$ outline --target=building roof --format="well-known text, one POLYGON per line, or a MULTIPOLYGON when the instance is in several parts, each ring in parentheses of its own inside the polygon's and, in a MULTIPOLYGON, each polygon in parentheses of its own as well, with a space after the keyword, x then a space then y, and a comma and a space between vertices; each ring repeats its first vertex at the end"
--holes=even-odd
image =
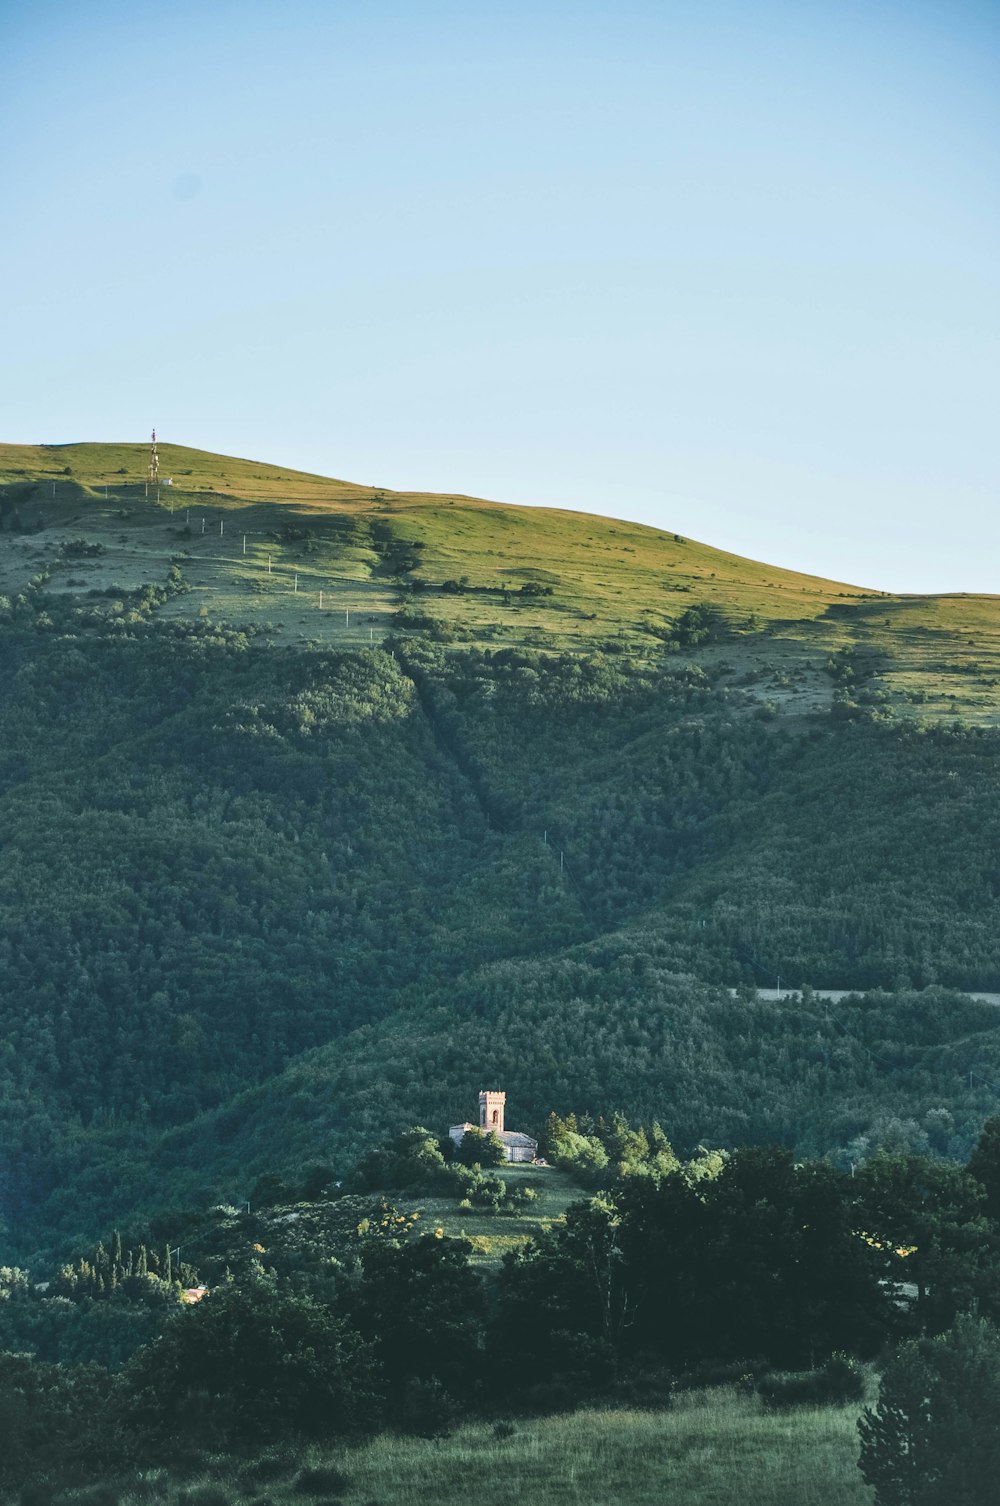
MULTIPOLYGON (((521 1132, 492 1130, 488 1128, 484 1132, 496 1135, 504 1145, 537 1148, 538 1142, 533 1138, 521 1132)), ((459 1131, 479 1130, 480 1126, 466 1122, 462 1124, 452 1125, 449 1132, 452 1136, 459 1131)))

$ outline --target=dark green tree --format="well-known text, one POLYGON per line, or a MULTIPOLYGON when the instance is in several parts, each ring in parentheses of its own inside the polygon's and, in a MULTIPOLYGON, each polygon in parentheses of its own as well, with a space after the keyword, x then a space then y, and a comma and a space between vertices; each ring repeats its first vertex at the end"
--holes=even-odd
POLYGON ((310 1298, 281 1290, 275 1281, 260 1277, 239 1286, 219 1287, 195 1307, 180 1310, 157 1340, 136 1352, 125 1373, 133 1419, 153 1438, 172 1438, 182 1433, 198 1437, 209 1446, 293 1434, 315 1437, 346 1436, 372 1425, 379 1413, 376 1371, 370 1346, 352 1332, 329 1309, 310 1298))
POLYGON ((281 1177, 273 1173, 266 1173, 257 1179, 250 1193, 250 1203, 253 1208, 261 1208, 272 1207, 281 1203, 291 1201, 294 1195, 293 1191, 281 1177))
POLYGON ((987 1121, 968 1161, 968 1172, 984 1190, 985 1196, 984 1208, 987 1215, 994 1223, 1000 1224, 1000 1113, 987 1121))
POLYGON ((856 1236, 850 1200, 850 1180, 823 1162, 796 1163, 790 1151, 752 1148, 736 1151, 709 1186, 699 1191, 705 1207, 700 1252, 696 1243, 689 1251, 700 1273, 705 1341, 713 1334, 715 1354, 765 1355, 780 1365, 811 1365, 840 1347, 863 1353, 878 1349, 890 1324, 890 1307, 878 1282, 879 1269, 870 1249, 856 1236))
POLYGON ((73 1367, 43 1363, 28 1355, 0 1352, 0 1487, 13 1490, 43 1471, 50 1480, 63 1470, 100 1472, 119 1456, 122 1443, 114 1403, 113 1382, 107 1371, 96 1365, 73 1367))
POLYGON ((852 1183, 857 1227, 881 1259, 884 1279, 893 1283, 906 1282, 916 1285, 917 1297, 911 1317, 915 1326, 925 1331, 939 1331, 953 1321, 958 1312, 978 1302, 991 1311, 1000 1297, 1000 1241, 985 1215, 983 1188, 963 1167, 922 1155, 877 1155, 860 1168, 852 1183))
POLYGON ((848 1179, 824 1163, 795 1164, 789 1151, 750 1148, 733 1154, 716 1177, 698 1180, 681 1172, 627 1176, 595 1202, 573 1207, 562 1225, 507 1261, 501 1281, 499 1343, 513 1355, 509 1370, 535 1363, 544 1375, 562 1369, 578 1342, 600 1343, 614 1360, 644 1355, 672 1364, 762 1357, 787 1367, 813 1364, 843 1347, 870 1354, 892 1333, 892 1306, 881 1286, 878 1256, 856 1233, 848 1179))
POLYGON ((340 1306, 349 1321, 375 1350, 393 1406, 400 1407, 411 1382, 438 1384, 455 1397, 470 1396, 476 1389, 483 1338, 484 1298, 482 1279, 469 1263, 470 1246, 467 1241, 426 1235, 406 1243, 372 1238, 362 1249, 360 1279, 344 1291, 340 1306))
POLYGON ((505 1256, 498 1282, 498 1300, 492 1321, 489 1347, 494 1378, 516 1395, 554 1385, 557 1395, 577 1396, 604 1386, 613 1374, 625 1331, 634 1317, 633 1293, 621 1251, 621 1220, 609 1200, 573 1204, 560 1228, 546 1231, 524 1247, 505 1256))
POLYGON ((479 1165, 483 1167, 496 1167, 506 1163, 506 1154, 503 1144, 496 1134, 473 1127, 467 1130, 455 1150, 454 1160, 461 1164, 467 1166, 479 1165))
POLYGON ((428 1190, 445 1174, 446 1164, 437 1139, 430 1131, 420 1126, 413 1126, 391 1139, 382 1142, 367 1153, 347 1179, 346 1184, 351 1191, 428 1190))
POLYGON ((962 1314, 950 1330, 938 1337, 917 1339, 903 1345, 884 1373, 877 1406, 865 1409, 858 1424, 861 1442, 859 1467, 867 1483, 875 1488, 877 1506, 994 1506, 1000 1474, 1000 1332, 985 1319, 962 1314))

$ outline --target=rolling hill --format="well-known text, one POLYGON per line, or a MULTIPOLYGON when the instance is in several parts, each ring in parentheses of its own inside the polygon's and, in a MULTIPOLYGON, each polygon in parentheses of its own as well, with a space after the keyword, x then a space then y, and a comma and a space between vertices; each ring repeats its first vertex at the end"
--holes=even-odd
POLYGON ((124 593, 161 579, 176 559, 191 593, 157 608, 166 619, 206 612, 210 618, 265 626, 269 637, 339 648, 376 642, 411 625, 450 641, 584 653, 597 649, 652 662, 675 637, 677 623, 695 607, 717 614, 728 641, 706 660, 729 659, 762 698, 810 709, 831 697, 823 661, 837 651, 853 658, 891 707, 920 706, 922 717, 959 715, 995 725, 1000 711, 1000 597, 890 595, 746 560, 678 535, 618 520, 550 509, 507 506, 466 497, 392 492, 171 445, 161 445, 159 499, 147 495, 148 448, 141 445, 74 444, 57 446, 0 445, 0 486, 8 532, 0 568, 0 593, 15 594, 48 569, 47 591, 76 598, 117 585, 124 593), (65 552, 79 537, 101 549, 89 556, 65 552), (10 533, 15 511, 25 532, 10 533))
POLYGON ((0 1098, 3 1258, 68 1248, 142 1207, 239 1199, 260 1173, 340 1161, 408 1122, 449 1123, 486 1080, 502 1081, 525 1129, 539 1128, 550 1108, 659 1118, 677 1144, 780 1141, 847 1162, 889 1143, 962 1158, 997 1101, 998 1011, 958 991, 1000 991, 999 597, 896 597, 747 561, 677 535, 607 518, 363 487, 169 445, 160 446, 160 497, 146 495, 146 448, 136 445, 0 446, 0 1098), (754 997, 777 982, 860 991, 848 1001, 754 997))

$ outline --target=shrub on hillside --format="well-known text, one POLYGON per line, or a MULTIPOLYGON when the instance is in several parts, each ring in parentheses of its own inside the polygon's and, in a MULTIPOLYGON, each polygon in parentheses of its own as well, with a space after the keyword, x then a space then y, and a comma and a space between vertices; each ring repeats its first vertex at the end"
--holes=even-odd
POLYGON ((333 1465, 309 1467, 302 1469, 292 1485, 293 1492, 300 1495, 319 1495, 340 1496, 346 1492, 351 1482, 350 1477, 333 1465))
POLYGON ((446 1185, 449 1168, 438 1140, 429 1130, 420 1126, 414 1126, 381 1143, 365 1155, 345 1181, 346 1190, 356 1192, 394 1190, 427 1192, 446 1185))
POLYGON ((768 1372, 757 1380, 755 1389, 767 1408, 774 1410, 796 1406, 824 1404, 839 1405, 860 1401, 864 1391, 864 1379, 862 1371, 855 1361, 845 1354, 837 1353, 819 1368, 797 1372, 768 1372))

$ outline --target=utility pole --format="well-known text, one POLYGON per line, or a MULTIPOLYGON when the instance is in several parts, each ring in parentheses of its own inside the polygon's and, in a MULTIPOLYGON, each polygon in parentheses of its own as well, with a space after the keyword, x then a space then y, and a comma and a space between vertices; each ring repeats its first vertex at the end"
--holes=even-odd
POLYGON ((322 588, 319 592, 319 608, 322 609, 323 605, 323 593, 322 588))
POLYGON ((296 571, 294 575, 294 581, 293 592, 297 595, 298 589, 298 572, 296 571))
POLYGON ((220 538, 224 533, 224 519, 220 519, 220 538))
POLYGON ((247 536, 244 532, 242 542, 242 552, 245 557, 247 551, 246 544, 247 536))
POLYGON ((267 563, 268 575, 270 576, 272 573, 271 555, 268 555, 267 563))
POLYGON ((348 607, 345 611, 345 627, 349 627, 350 612, 348 607))

